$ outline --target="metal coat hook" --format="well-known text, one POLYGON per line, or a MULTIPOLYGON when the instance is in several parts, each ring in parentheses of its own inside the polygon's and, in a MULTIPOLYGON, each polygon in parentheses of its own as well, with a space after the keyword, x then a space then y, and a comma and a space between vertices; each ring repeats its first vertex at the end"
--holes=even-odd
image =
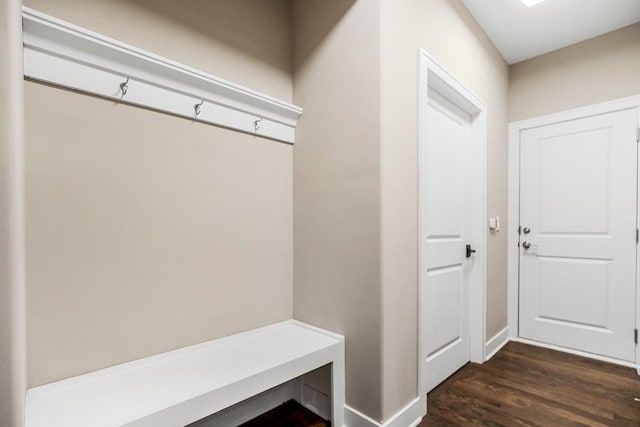
POLYGON ((260 123, 263 119, 262 117, 255 121, 254 122, 254 129, 257 133, 260 128, 260 123))
POLYGON ((127 77, 126 81, 120 84, 120 89, 122 93, 122 97, 124 97, 126 95, 128 88, 129 77, 128 79, 127 77))
POLYGON ((201 108, 204 102, 204 100, 200 100, 202 101, 198 104, 195 104, 194 106, 195 116, 197 117, 201 112, 201 108))

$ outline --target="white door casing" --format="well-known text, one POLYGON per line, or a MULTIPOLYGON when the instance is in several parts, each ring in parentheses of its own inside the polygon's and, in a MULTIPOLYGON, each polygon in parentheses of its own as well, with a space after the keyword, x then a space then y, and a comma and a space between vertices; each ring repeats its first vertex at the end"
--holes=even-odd
POLYGON ((636 319, 636 264, 637 156, 636 130, 638 126, 638 109, 629 109, 545 125, 520 131, 520 223, 522 230, 520 252, 519 301, 519 337, 629 362, 635 360, 635 345, 633 335, 636 319))
POLYGON ((458 82, 422 50, 420 56, 420 82, 419 183, 419 348, 420 393, 426 393, 468 361, 483 363, 485 346, 486 216, 486 121, 485 105, 458 82), (469 244, 478 252, 468 259, 465 255, 465 244, 469 244))

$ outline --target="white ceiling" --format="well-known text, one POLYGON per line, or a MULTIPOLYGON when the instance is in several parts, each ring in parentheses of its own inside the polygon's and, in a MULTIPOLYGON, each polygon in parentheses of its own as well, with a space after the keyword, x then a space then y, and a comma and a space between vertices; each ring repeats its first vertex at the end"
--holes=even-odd
POLYGON ((519 0, 461 0, 478 22, 509 64, 519 62, 614 30, 640 21, 640 0, 547 0, 528 8, 519 0))

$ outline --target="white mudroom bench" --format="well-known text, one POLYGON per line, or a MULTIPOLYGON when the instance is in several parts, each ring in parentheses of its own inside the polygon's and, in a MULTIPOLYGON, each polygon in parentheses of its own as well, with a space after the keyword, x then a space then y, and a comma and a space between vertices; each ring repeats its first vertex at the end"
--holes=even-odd
POLYGON ((323 366, 331 364, 331 395, 332 426, 342 426, 344 421, 344 337, 294 320, 291 320, 138 360, 30 389, 27 393, 26 427, 172 427, 185 426, 323 366))

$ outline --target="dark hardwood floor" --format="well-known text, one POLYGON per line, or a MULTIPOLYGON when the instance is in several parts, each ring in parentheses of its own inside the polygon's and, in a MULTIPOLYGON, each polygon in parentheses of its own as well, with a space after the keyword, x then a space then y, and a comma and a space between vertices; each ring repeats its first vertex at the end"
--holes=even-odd
POLYGON ((297 402, 291 400, 256 418, 241 425, 240 427, 330 427, 331 423, 323 419, 309 410, 305 408, 297 402))
POLYGON ((640 398, 640 379, 635 370, 559 352, 517 343, 510 343, 488 362, 482 365, 468 364, 428 395, 428 414, 418 427, 451 426, 533 426, 550 427, 573 426, 640 426, 640 402, 633 401, 635 397, 640 398))

